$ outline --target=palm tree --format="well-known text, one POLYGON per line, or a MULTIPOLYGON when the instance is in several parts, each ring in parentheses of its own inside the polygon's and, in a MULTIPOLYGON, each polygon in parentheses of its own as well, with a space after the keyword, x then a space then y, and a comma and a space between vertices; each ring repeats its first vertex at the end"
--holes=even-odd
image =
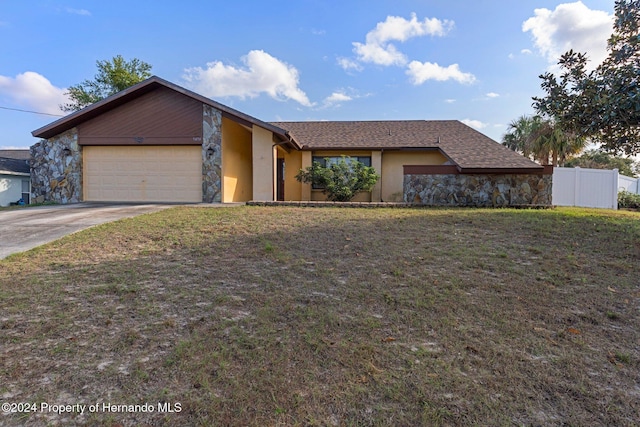
POLYGON ((503 137, 502 143, 507 147, 514 151, 519 152, 526 157, 530 157, 530 135, 532 134, 533 124, 533 117, 524 115, 512 121, 509 125, 507 133, 503 137))
POLYGON ((562 129, 552 121, 544 119, 539 116, 527 116, 523 115, 510 123, 502 143, 507 147, 527 157, 544 165, 551 164, 555 166, 561 165, 573 155, 580 153, 586 145, 586 140, 562 129))

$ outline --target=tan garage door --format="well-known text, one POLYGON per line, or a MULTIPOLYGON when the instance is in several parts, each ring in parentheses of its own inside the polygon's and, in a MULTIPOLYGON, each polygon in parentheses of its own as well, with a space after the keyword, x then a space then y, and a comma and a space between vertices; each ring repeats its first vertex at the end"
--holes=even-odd
POLYGON ((161 202, 202 202, 202 159, 200 146, 84 146, 83 151, 83 184, 85 201, 161 202))

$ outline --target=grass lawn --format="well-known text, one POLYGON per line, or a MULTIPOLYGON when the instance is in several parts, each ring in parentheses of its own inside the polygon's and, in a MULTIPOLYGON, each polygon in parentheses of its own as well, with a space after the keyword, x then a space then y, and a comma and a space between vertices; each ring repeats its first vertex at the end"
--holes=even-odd
POLYGON ((416 209, 327 209, 259 207, 220 208, 179 207, 99 226, 0 262, 0 403, 36 403, 18 413, 0 414, 0 425, 200 426, 387 426, 502 426, 630 426, 640 424, 640 213, 570 209, 538 210, 416 209), (87 404, 84 414, 59 412, 57 405, 87 404))

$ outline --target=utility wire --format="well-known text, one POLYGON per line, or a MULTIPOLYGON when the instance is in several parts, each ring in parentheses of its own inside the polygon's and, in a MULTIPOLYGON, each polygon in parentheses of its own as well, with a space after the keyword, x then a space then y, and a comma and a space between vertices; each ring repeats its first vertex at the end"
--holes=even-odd
POLYGON ((64 117, 64 115, 60 115, 48 113, 32 111, 6 107, 0 106, 0 109, 15 111, 28 113, 44 115, 58 117, 64 117))

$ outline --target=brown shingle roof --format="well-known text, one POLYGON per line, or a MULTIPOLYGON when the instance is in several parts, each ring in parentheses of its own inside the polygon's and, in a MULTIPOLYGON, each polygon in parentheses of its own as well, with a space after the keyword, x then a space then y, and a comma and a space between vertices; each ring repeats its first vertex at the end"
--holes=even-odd
POLYGON ((486 169, 501 170, 542 170, 541 166, 507 148, 488 137, 457 120, 436 120, 430 121, 414 120, 412 121, 349 121, 327 122, 272 122, 272 124, 289 132, 291 137, 306 150, 320 150, 333 149, 346 150, 369 149, 438 149, 462 170, 486 169))

